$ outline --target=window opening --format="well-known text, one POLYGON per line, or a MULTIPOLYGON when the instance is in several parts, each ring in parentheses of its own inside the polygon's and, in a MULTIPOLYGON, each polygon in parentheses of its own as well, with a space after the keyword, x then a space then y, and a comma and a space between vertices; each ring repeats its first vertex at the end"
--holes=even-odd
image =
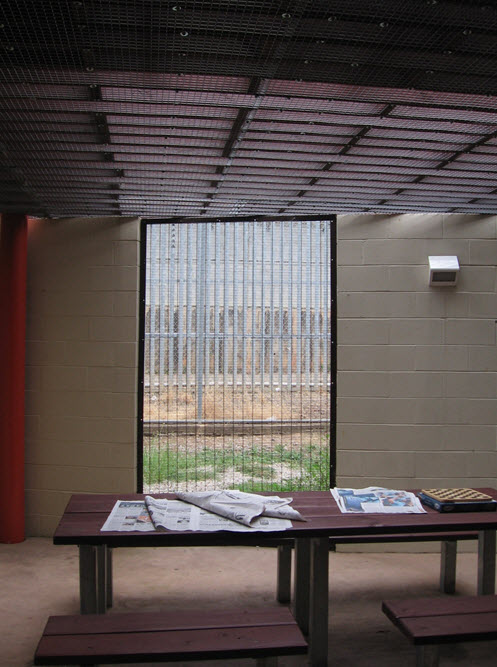
POLYGON ((184 222, 144 221, 142 276, 141 369, 138 488, 146 493, 224 488, 262 491, 327 489, 333 480, 335 455, 336 283, 334 276, 335 218, 328 219, 184 222))

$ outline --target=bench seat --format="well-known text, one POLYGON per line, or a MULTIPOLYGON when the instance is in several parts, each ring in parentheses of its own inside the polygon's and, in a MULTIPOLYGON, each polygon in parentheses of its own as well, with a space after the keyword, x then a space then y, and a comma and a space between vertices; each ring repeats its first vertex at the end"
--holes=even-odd
POLYGON ((145 612, 100 615, 95 614, 64 616, 53 616, 49 618, 35 653, 34 665, 99 664, 182 661, 194 660, 255 658, 259 660, 280 655, 306 654, 307 644, 290 611, 283 607, 249 610, 145 612))
POLYGON ((427 646, 437 647, 441 644, 464 642, 493 640, 497 639, 497 595, 484 595, 482 596, 469 596, 436 598, 432 597, 382 601, 382 610, 386 615, 417 648, 417 666, 422 667, 427 664, 438 665, 438 653, 436 649, 429 655, 422 649, 427 646))

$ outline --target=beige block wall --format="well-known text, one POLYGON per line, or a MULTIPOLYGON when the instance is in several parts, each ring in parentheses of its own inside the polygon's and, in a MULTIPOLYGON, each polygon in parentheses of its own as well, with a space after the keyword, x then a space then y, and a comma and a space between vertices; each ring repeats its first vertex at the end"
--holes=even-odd
MULTIPOLYGON (((337 480, 340 485, 363 486, 373 483, 404 487, 439 485, 496 485, 497 350, 496 345, 497 293, 497 217, 476 216, 408 215, 397 216, 338 216, 338 374, 337 480), (454 290, 428 287, 428 256, 432 254, 457 254, 461 265, 459 284, 454 290)), ((51 535, 72 492, 128 492, 136 490, 136 407, 138 330, 139 222, 134 219, 34 221, 29 232, 26 424, 27 535, 51 535)))
POLYGON ((132 492, 136 490, 136 444, 138 335, 139 223, 137 219, 67 219, 30 221, 28 241, 28 297, 26 374, 26 535, 51 535, 71 494, 75 492, 132 492))
POLYGON ((338 217, 338 368, 337 481, 339 485, 362 486, 376 484, 394 487, 469 486, 495 486, 497 479, 497 355, 496 339, 497 299, 497 216, 431 215, 346 215, 338 217), (457 255, 461 268, 456 288, 430 287, 428 283, 428 255, 457 255))

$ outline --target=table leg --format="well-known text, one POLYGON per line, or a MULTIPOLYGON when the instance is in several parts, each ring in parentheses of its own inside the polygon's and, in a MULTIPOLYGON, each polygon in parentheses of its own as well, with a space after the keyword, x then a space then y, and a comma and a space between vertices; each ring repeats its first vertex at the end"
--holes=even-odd
POLYGON ((496 553, 496 530, 493 529, 479 531, 478 542, 478 582, 477 589, 479 595, 493 595, 495 592, 496 553))
POLYGON ((93 545, 79 545, 79 566, 80 588, 80 610, 81 614, 97 613, 97 568, 95 548, 93 545))
POLYGON ((287 544, 280 544, 277 548, 277 601, 281 603, 289 603, 291 600, 291 570, 292 548, 291 542, 287 544))
POLYGON ((457 547, 457 540, 443 540, 441 543, 441 554, 440 577, 440 592, 448 594, 455 594, 456 569, 457 547))
POLYGON ((299 538, 295 540, 294 591, 293 611, 295 619, 304 635, 307 635, 309 631, 309 607, 310 567, 310 538, 299 538))
POLYGON ((310 578, 310 595, 309 642, 309 651, 310 665, 317 667, 326 666, 328 662, 328 612, 329 590, 329 538, 311 538, 310 578))
POLYGON ((113 605, 113 553, 111 547, 106 547, 106 552, 107 556, 106 561, 106 607, 110 609, 113 605))
POLYGON ((416 667, 439 667, 439 649, 438 645, 416 645, 416 667))
POLYGON ((106 613, 107 603, 107 549, 105 545, 98 545, 96 548, 97 570, 97 613, 102 614, 106 613))

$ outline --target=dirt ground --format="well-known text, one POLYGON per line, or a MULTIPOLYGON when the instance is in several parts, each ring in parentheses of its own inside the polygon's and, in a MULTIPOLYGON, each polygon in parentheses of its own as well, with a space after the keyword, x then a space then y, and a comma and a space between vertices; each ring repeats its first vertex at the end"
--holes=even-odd
MULTIPOLYGON (((316 444, 317 437, 321 439, 321 435, 316 435, 316 431, 300 430, 296 427, 294 433, 284 433, 277 435, 252 434, 248 433, 230 435, 228 431, 222 436, 213 436, 201 434, 195 435, 169 432, 166 439, 169 446, 180 452, 193 451, 197 449, 205 449, 228 450, 238 452, 252 448, 265 448, 269 451, 280 445, 283 449, 304 450, 312 444, 316 444)), ((154 446, 153 439, 144 436, 144 447, 154 446)), ((329 431, 323 429, 323 435, 329 431)))
MULTIPOLYGON (((253 391, 219 387, 221 388, 207 387, 203 393, 202 402, 202 420, 291 420, 328 419, 330 412, 330 394, 324 387, 313 390, 304 389, 288 391, 257 390, 253 391)), ((144 421, 155 421, 162 420, 175 421, 196 420, 198 396, 194 389, 188 391, 174 386, 157 392, 145 392, 144 401, 144 421)))

